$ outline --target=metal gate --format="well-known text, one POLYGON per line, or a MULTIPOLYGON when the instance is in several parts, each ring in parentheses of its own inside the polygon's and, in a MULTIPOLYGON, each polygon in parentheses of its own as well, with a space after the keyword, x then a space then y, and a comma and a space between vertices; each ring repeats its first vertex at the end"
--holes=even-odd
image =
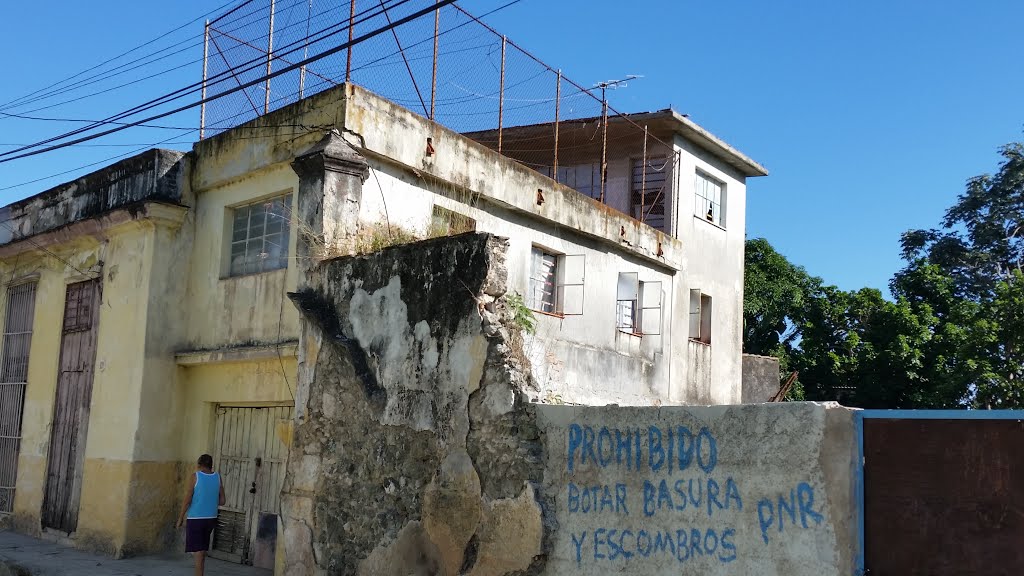
POLYGON ((210 555, 226 560, 254 565, 262 568, 273 569, 280 495, 284 480, 287 449, 283 437, 294 409, 289 406, 261 407, 220 407, 218 409, 215 440, 215 464, 222 476, 225 490, 226 503, 221 509, 210 555))
POLYGON ((1024 411, 873 411, 857 414, 858 432, 863 459, 863 473, 858 484, 861 525, 860 573, 876 576, 903 575, 951 576, 982 575, 991 576, 1024 574, 1024 451, 1024 411))
POLYGON ((99 279, 69 285, 66 292, 58 379, 47 466, 47 476, 42 519, 43 528, 51 528, 70 534, 76 530, 79 510, 83 467, 92 392, 99 305, 99 279))
POLYGON ((36 283, 28 283, 9 287, 7 291, 7 306, 4 324, 2 362, 0 366, 0 514, 12 513, 17 474, 17 468, 20 446, 25 391, 27 384, 29 354, 33 326, 36 283))

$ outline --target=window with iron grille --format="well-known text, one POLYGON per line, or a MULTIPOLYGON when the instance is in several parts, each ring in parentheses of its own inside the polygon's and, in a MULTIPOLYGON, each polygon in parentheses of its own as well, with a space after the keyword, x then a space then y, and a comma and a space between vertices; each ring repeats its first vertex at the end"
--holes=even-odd
POLYGON ((534 247, 531 252, 531 273, 530 277, 528 305, 531 309, 547 313, 556 313, 556 297, 555 292, 558 265, 558 256, 544 251, 540 248, 534 247))
POLYGON ((723 183, 697 170, 695 181, 695 215, 718 226, 725 227, 724 209, 725 205, 725 187, 723 183))
POLYGON ((663 232, 667 232, 667 207, 669 160, 664 157, 650 157, 645 161, 638 159, 633 161, 631 179, 631 197, 633 217, 663 232))
POLYGON ((616 326, 620 331, 639 336, 646 335, 660 335, 662 320, 662 283, 657 281, 652 282, 640 281, 638 273, 634 272, 622 272, 618 276, 616 314, 616 326))
POLYGON ((557 254, 535 246, 531 249, 531 262, 527 301, 527 306, 534 311, 563 316, 583 315, 585 274, 585 255, 573 255, 557 254))
POLYGON ((246 275, 286 268, 288 264, 289 226, 289 217, 291 202, 291 194, 284 195, 232 208, 232 232, 230 248, 230 276, 246 275))
POLYGON ((0 514, 12 513, 19 456, 25 391, 27 382, 30 346, 33 327, 36 283, 27 283, 10 287, 7 292, 7 307, 3 332, 2 366, 0 366, 0 514))

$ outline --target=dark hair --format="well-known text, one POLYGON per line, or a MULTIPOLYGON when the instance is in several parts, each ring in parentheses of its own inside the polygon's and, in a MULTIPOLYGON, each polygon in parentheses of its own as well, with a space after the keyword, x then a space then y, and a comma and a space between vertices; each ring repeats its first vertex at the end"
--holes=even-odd
POLYGON ((201 467, 211 469, 213 468, 213 459, 211 455, 207 454, 204 454, 199 457, 198 461, 198 465, 201 467))

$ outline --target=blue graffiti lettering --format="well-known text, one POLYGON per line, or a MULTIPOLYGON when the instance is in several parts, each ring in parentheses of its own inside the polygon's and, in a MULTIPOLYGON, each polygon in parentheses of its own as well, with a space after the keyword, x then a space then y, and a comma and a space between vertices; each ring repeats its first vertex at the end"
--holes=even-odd
POLYGON ((815 525, 820 525, 824 519, 822 514, 813 510, 814 498, 814 489, 807 482, 801 482, 797 488, 797 496, 802 526, 808 528, 807 519, 809 516, 815 523, 815 525))
POLYGON ((717 482, 713 479, 709 478, 707 482, 707 511, 709 518, 712 516, 715 505, 720 510, 724 508, 723 504, 718 499, 720 488, 717 482))
POLYGON ((582 428, 576 424, 571 424, 568 431, 567 456, 567 467, 569 472, 572 473, 574 469, 575 453, 579 449, 582 438, 582 428))
POLYGON ((632 469, 632 432, 628 430, 624 436, 620 430, 616 429, 614 434, 616 447, 616 464, 621 466, 624 461, 627 469, 632 469), (623 459, 623 453, 625 453, 625 457, 623 459))
POLYGON ((729 528, 722 532, 720 540, 721 547, 723 552, 719 554, 719 560, 724 563, 728 563, 731 562, 737 558, 737 554, 735 544, 730 540, 735 534, 735 529, 729 528))
POLYGON ((665 463, 665 453, 662 444, 662 433, 659 427, 652 426, 648 428, 648 465, 652 471, 659 471, 665 463))
POLYGON ((598 461, 601 467, 607 467, 612 461, 614 453, 612 443, 612 435, 606 427, 602 427, 599 432, 597 438, 597 451, 598 461), (604 448, 607 444, 607 458, 605 457, 606 452, 604 448))
POLYGON ((619 482, 616 486, 616 495, 615 512, 627 515, 629 514, 626 503, 627 489, 626 485, 619 482))
POLYGON ((704 472, 710 474, 714 469, 717 463, 717 444, 715 439, 706 427, 702 427, 699 432, 696 441, 696 449, 695 449, 698 465, 704 472), (705 441, 707 444, 707 460, 704 459, 704 450, 705 441))
POLYGON ((650 555, 652 542, 649 534, 644 530, 640 530, 637 536, 636 551, 642 556, 646 557, 650 555), (641 545, 641 541, 644 541, 645 545, 641 545))
POLYGON ((595 530, 593 538, 594 558, 597 559, 601 559, 606 558, 604 554, 599 552, 600 546, 604 545, 605 541, 601 537, 606 533, 606 529, 602 528, 599 528, 595 530))
POLYGON ((726 500, 725 507, 728 509, 733 498, 736 502, 738 510, 742 511, 743 507, 742 499, 741 499, 738 488, 732 477, 728 477, 726 483, 726 500))
POLYGON ((766 545, 769 541, 767 531, 773 524, 773 506, 771 500, 767 499, 763 499, 758 502, 758 514, 759 524, 763 540, 766 545))
POLYGON ((581 549, 584 542, 586 538, 586 533, 585 531, 581 533, 579 538, 577 538, 576 534, 572 534, 572 539, 576 549, 577 564, 580 564, 582 561, 581 549))
POLYGON ((681 426, 677 428, 676 436, 677 444, 677 449, 678 471, 684 471, 689 467, 693 460, 693 453, 695 445, 692 433, 687 427, 681 426))

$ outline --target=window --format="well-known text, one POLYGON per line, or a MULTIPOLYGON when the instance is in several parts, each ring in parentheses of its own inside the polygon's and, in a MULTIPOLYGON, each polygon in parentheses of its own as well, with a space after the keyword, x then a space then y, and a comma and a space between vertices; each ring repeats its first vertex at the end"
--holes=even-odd
POLYGON ((666 205, 666 199, 669 192, 668 185, 669 160, 664 157, 651 157, 645 162, 641 160, 634 160, 632 168, 631 185, 631 197, 633 217, 663 232, 667 232, 666 205))
POLYGON ((281 196, 236 207, 232 210, 232 232, 230 248, 230 276, 245 275, 286 268, 288 263, 289 225, 289 217, 291 202, 291 194, 281 196))
POLYGON ((13 285, 7 291, 7 307, 3 332, 2 364, 0 368, 0 391, 0 419, 3 423, 3 435, 0 439, 0 482, 0 514, 12 514, 20 448, 25 392, 27 384, 29 356, 33 326, 36 283, 13 285))
POLYGON ((696 175, 695 186, 695 215, 724 228, 725 223, 724 212, 725 190, 724 184, 698 171, 696 175))
POLYGON ((551 175, 551 168, 547 169, 547 174, 558 182, 574 189, 583 194, 595 199, 599 199, 601 190, 601 172, 599 163, 559 166, 556 175, 551 175))
POLYGON ((699 342, 710 345, 711 343, 711 334, 712 300, 711 296, 702 293, 700 289, 690 289, 690 314, 689 329, 690 339, 699 342))
POLYGON ((560 255, 535 246, 531 251, 531 262, 527 303, 529 308, 543 313, 559 315, 581 315, 583 310, 585 267, 585 257, 581 255, 560 255))
POLYGON ((637 335, 659 335, 662 323, 662 282, 643 282, 639 281, 637 272, 619 273, 618 279, 616 311, 616 326, 621 331, 637 335))

